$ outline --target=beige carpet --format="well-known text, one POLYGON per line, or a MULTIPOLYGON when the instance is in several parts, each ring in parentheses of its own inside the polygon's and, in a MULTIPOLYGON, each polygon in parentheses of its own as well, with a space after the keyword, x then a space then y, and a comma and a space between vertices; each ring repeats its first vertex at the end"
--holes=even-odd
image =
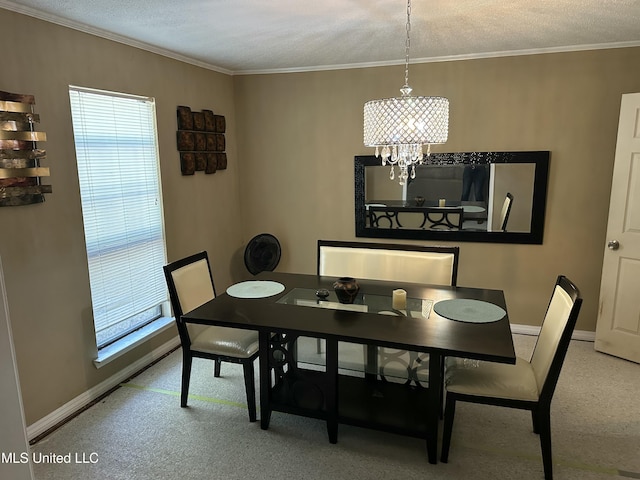
MULTIPOLYGON (((340 425, 338 445, 329 444, 324 422, 280 413, 272 414, 270 430, 262 431, 258 423, 249 423, 245 403, 241 367, 223 363, 222 378, 213 379, 211 362, 195 359, 189 408, 179 408, 180 368, 181 356, 178 350, 142 373, 32 447, 34 457, 71 454, 60 463, 40 463, 34 465, 36 479, 118 480, 123 479, 419 479, 543 479, 538 437, 532 433, 530 413, 523 411, 460 403, 457 409, 449 464, 430 465, 427 460, 424 442, 418 439, 340 425)), ((552 406, 552 431, 556 479, 595 479, 640 478, 640 366, 595 352, 592 343, 574 341, 570 347, 552 406)), ((527 358, 535 341, 535 337, 515 336, 516 351, 527 358)))

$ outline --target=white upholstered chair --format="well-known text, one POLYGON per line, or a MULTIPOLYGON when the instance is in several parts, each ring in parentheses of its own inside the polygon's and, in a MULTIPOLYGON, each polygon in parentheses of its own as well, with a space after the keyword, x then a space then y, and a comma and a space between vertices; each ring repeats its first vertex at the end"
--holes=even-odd
MULTIPOLYGON (((459 253, 459 246, 435 246, 318 240, 318 251, 317 273, 324 276, 337 277, 349 276, 358 279, 382 280, 396 282, 400 289, 403 283, 413 283, 437 285, 456 285, 459 253)), ((381 367, 381 375, 387 365, 406 365, 406 383, 419 382, 418 370, 428 376, 428 355, 387 348, 378 348, 378 363, 381 367)), ((321 348, 321 340, 317 341, 318 354, 321 348)))
POLYGON ((221 361, 243 364, 245 387, 250 421, 256 421, 255 385, 254 380, 254 361, 258 355, 258 332, 240 329, 200 325, 183 322, 182 315, 189 312, 214 298, 216 294, 207 254, 206 252, 200 252, 164 266, 164 272, 181 341, 183 356, 181 396, 181 407, 186 407, 188 395, 192 362, 193 357, 209 359, 215 361, 214 376, 220 377, 221 361))
POLYGON ((318 240, 318 260, 317 267, 319 275, 339 277, 344 276, 350 276, 359 279, 368 279, 438 285, 455 285, 457 280, 457 274, 459 247, 386 244, 363 242, 349 242, 318 240))
POLYGON ((451 357, 447 359, 445 378, 446 400, 443 440, 441 460, 447 463, 451 439, 456 401, 462 401, 530 410, 532 413, 533 429, 540 437, 545 479, 552 480, 552 461, 550 415, 551 402, 582 302, 579 291, 575 285, 564 276, 558 276, 530 362, 518 357, 515 365, 486 362, 474 363, 451 357))

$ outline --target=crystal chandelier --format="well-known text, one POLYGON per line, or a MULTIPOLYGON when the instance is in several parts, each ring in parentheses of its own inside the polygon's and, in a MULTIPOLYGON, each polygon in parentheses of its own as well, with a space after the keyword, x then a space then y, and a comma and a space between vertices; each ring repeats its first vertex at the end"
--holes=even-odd
POLYGON ((402 95, 398 97, 369 101, 364 106, 364 145, 375 148, 375 157, 382 157, 382 165, 391 164, 390 180, 395 178, 394 165, 399 167, 399 184, 404 185, 409 177, 415 178, 415 165, 423 162, 423 145, 427 145, 427 157, 430 153, 431 144, 441 144, 446 142, 448 135, 449 101, 443 97, 433 97, 411 96, 412 88, 408 85, 411 0, 407 0, 406 40, 405 45, 405 84, 400 90, 402 95))

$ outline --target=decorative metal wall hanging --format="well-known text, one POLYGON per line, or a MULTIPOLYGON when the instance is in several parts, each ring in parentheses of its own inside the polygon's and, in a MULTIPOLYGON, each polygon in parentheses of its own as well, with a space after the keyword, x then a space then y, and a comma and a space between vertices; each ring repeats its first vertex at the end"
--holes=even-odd
POLYGON ((45 150, 37 149, 37 142, 46 140, 46 133, 35 131, 34 124, 40 121, 39 115, 34 112, 35 99, 33 95, 17 94, 0 91, 0 206, 16 206, 40 203, 44 202, 44 193, 52 193, 52 186, 41 184, 41 177, 45 177, 50 175, 48 167, 41 167, 39 162, 47 156, 45 150))
POLYGON ((180 154, 181 171, 183 175, 192 175, 197 171, 203 171, 207 174, 212 174, 219 170, 227 169, 226 145, 225 140, 226 121, 224 116, 216 115, 210 110, 203 110, 199 112, 192 112, 190 108, 185 106, 178 106, 177 111, 178 128, 177 135, 177 148, 180 154))

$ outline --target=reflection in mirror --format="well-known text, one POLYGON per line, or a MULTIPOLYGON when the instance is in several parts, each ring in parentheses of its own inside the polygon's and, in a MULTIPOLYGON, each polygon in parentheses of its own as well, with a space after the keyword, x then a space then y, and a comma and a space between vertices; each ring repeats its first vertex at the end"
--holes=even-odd
POLYGON ((542 243, 542 236, 548 169, 549 152, 471 152, 450 154, 431 154, 427 163, 415 168, 415 178, 411 178, 405 186, 390 180, 390 167, 381 165, 380 160, 372 156, 356 156, 356 235, 364 237, 428 239, 526 243, 542 243))

